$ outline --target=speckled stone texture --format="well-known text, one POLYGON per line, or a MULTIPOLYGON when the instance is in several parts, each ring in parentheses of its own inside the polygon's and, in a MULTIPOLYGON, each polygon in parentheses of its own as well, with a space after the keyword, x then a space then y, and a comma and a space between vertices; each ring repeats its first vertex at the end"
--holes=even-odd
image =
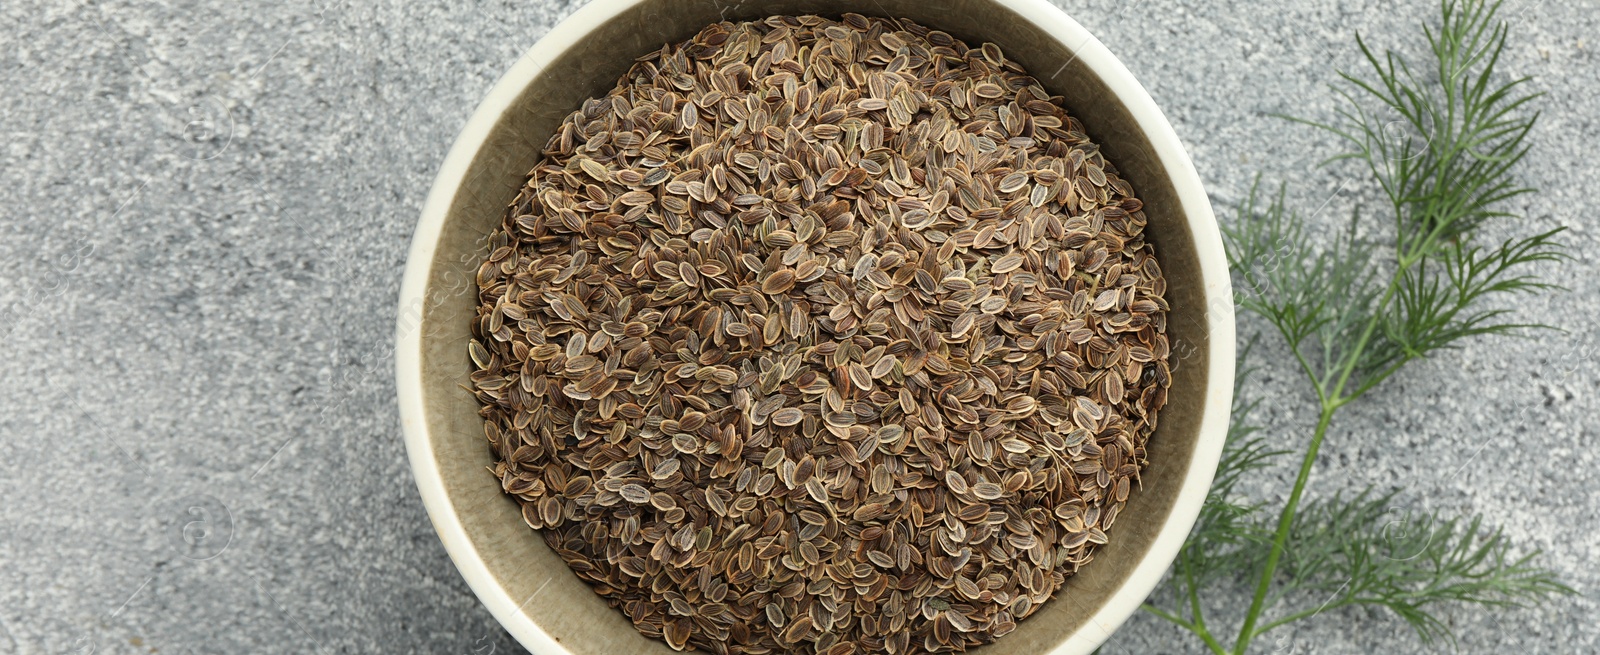
MULTIPOLYGON (((411 230, 436 167, 480 96, 523 51, 577 6, 571 2, 381 3, 64 2, 0 4, 0 531, 0 653, 521 653, 469 592, 429 526, 407 469, 393 397, 392 314, 411 230)), ((1525 300, 1514 318, 1563 327, 1524 339, 1484 339, 1413 365, 1340 415, 1314 472, 1314 494, 1401 484, 1403 505, 1451 514, 1483 513, 1581 592, 1535 610, 1448 610, 1463 653, 1586 653, 1600 649, 1594 562, 1600 561, 1600 473, 1595 470, 1600 300, 1595 270, 1600 87, 1600 8, 1595 1, 1511 0, 1504 11, 1514 34, 1502 67, 1545 93, 1524 176, 1544 191, 1515 203, 1526 219, 1496 237, 1565 225, 1574 258, 1541 270, 1568 290, 1525 300)), ((1183 138, 1224 221, 1256 175, 1289 182, 1291 205, 1329 227, 1360 203, 1377 207, 1374 189, 1350 167, 1316 165, 1337 147, 1328 137, 1270 116, 1274 111, 1329 118, 1336 69, 1358 64, 1350 32, 1418 54, 1418 22, 1436 20, 1431 2, 1297 2, 1226 6, 1209 2, 1073 1, 1062 6, 1109 45, 1151 92, 1183 138)), ((1423 647, 1400 620, 1382 613, 1340 609, 1259 640, 1252 652, 1281 655, 1449 652, 1448 645, 1423 647)), ((1309 394, 1273 338, 1263 340, 1249 394, 1265 398, 1259 416, 1284 443, 1301 444, 1315 419, 1309 394)), ((1149 616, 1137 615, 1106 645, 1105 653, 1202 653, 1197 641, 1149 616)), ((1261 474, 1251 490, 1272 498, 1286 493, 1292 470, 1261 474)), ((1243 590, 1213 605, 1242 605, 1243 590)))

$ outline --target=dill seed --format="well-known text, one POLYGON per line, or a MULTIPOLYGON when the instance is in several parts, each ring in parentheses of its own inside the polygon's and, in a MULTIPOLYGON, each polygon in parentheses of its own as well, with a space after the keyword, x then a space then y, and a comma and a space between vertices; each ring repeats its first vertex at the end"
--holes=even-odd
POLYGON ((977 48, 909 21, 847 14, 838 22, 810 15, 711 25, 693 39, 641 58, 608 96, 589 100, 561 124, 491 241, 492 253, 477 271, 480 305, 469 346, 473 381, 502 489, 522 503, 524 521, 642 633, 674 647, 725 653, 958 652, 1009 633, 1094 555, 1138 478, 1168 383, 1165 284, 1144 234, 1142 204, 1060 103, 991 43, 977 48))

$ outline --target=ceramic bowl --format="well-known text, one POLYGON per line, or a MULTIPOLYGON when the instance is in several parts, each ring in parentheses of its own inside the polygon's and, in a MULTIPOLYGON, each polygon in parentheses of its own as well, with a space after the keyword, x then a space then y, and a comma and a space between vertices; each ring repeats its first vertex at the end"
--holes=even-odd
POLYGON ((518 506, 484 468, 492 463, 476 401, 465 389, 470 369, 467 344, 476 302, 475 271, 487 253, 486 240, 556 126, 586 98, 605 94, 637 57, 690 37, 712 21, 747 20, 777 14, 861 14, 905 17, 973 43, 993 42, 1058 95, 1144 202, 1147 235, 1167 276, 1173 376, 1168 402, 1148 445, 1148 466, 1105 545, 1083 569, 1012 633, 974 651, 986 655, 1090 653, 1136 610, 1170 564, 1201 507, 1224 441, 1234 372, 1234 330, 1229 280, 1217 227, 1199 178, 1174 131, 1146 91, 1104 45, 1064 13, 1042 0, 598 0, 571 14, 510 67, 467 122, 442 165, 422 212, 409 253, 398 309, 396 368, 399 406, 410 461, 426 509, 451 558, 480 600, 518 641, 538 655, 669 654, 665 643, 646 638, 580 580, 521 518, 518 506))

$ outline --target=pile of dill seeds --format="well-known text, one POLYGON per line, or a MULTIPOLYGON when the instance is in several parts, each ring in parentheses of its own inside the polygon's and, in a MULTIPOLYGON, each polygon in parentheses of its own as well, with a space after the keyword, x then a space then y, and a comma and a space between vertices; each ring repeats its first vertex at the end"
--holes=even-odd
POLYGON ((1007 634, 1037 609, 1104 543, 1146 461, 1144 447, 1170 386, 1163 276, 1144 234, 1142 204, 1062 105, 991 43, 977 48, 909 21, 848 15, 837 21, 806 15, 710 25, 691 40, 641 58, 607 96, 589 100, 562 122, 492 240, 492 251, 477 273, 480 304, 470 345, 472 381, 497 461, 491 470, 551 548, 642 632, 673 647, 725 653, 899 653, 960 651, 1007 634))

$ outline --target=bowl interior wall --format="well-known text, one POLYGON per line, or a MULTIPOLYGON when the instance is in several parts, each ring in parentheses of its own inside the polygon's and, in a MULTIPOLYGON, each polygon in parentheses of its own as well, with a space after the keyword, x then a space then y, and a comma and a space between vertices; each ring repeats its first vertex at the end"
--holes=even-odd
POLYGON ((1147 239, 1153 243, 1168 280, 1168 334, 1172 347, 1173 385, 1148 451, 1150 464, 1110 534, 1111 542, 1049 602, 1006 637, 980 650, 988 655, 1042 652, 1082 626, 1122 584, 1153 542, 1173 505, 1196 444, 1206 387, 1207 334, 1199 262, 1186 216, 1151 144, 1130 113, 1070 48, 1005 8, 983 0, 887 0, 865 4, 792 0, 724 4, 708 0, 648 0, 623 12, 553 61, 541 61, 542 72, 497 121, 453 200, 430 271, 420 327, 424 400, 429 432, 450 501, 490 572, 536 623, 575 654, 670 653, 664 644, 640 636, 619 612, 608 607, 521 520, 518 508, 484 468, 492 463, 474 398, 463 389, 470 369, 466 345, 476 299, 475 272, 486 253, 487 238, 558 123, 586 98, 606 94, 637 57, 692 36, 704 25, 721 19, 742 20, 777 14, 813 13, 837 17, 843 4, 869 15, 897 15, 950 33, 972 45, 993 41, 1064 101, 1145 203, 1147 239))

